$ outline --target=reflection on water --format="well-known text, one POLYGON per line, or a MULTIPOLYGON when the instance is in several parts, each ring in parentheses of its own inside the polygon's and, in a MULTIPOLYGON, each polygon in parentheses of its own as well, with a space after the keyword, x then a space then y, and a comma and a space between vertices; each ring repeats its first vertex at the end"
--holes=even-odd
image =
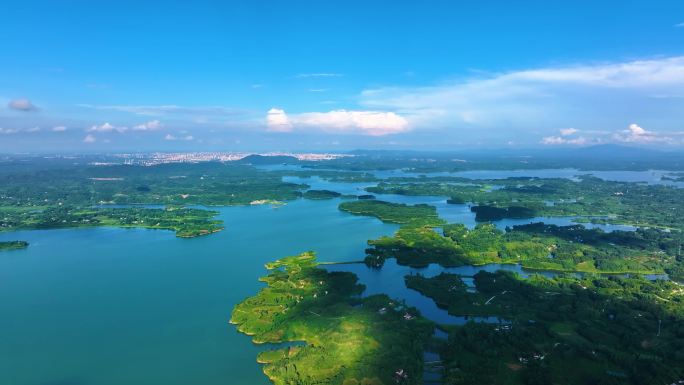
MULTIPOLYGON (((535 270, 527 270, 518 264, 489 264, 478 266, 469 265, 457 267, 443 267, 437 264, 431 264, 423 268, 414 268, 397 264, 396 259, 388 259, 382 268, 378 269, 368 267, 362 263, 330 265, 324 265, 328 271, 347 271, 356 274, 359 278, 359 282, 367 286, 363 296, 379 294, 386 294, 394 299, 406 301, 407 305, 417 308, 423 316, 437 323, 462 325, 470 320, 477 322, 493 323, 508 322, 497 317, 474 317, 450 315, 447 311, 438 307, 433 300, 412 289, 407 288, 403 281, 405 276, 419 274, 428 278, 434 277, 442 273, 458 274, 471 292, 475 290, 473 276, 481 271, 492 272, 502 270, 515 272, 523 278, 527 278, 534 274, 552 278, 562 274, 580 277, 585 273, 573 273, 535 270)), ((666 274, 650 274, 643 277, 652 280, 669 278, 666 274)), ((614 274, 624 277, 630 274, 614 274)))
MULTIPOLYGON (((437 323, 462 325, 469 321, 492 323, 507 322, 496 317, 487 317, 457 316, 451 315, 445 310, 438 307, 433 300, 412 289, 407 288, 404 282, 404 277, 408 275, 419 274, 429 278, 444 272, 467 276, 471 276, 480 271, 486 271, 493 272, 499 270, 515 271, 525 277, 530 276, 518 265, 510 265, 492 264, 480 266, 466 266, 450 268, 444 268, 436 264, 432 264, 425 268, 415 268, 398 265, 394 259, 389 259, 381 269, 372 269, 361 263, 354 264, 324 265, 328 271, 347 271, 356 274, 359 278, 359 282, 367 286, 364 295, 386 294, 394 299, 406 301, 407 305, 417 308, 423 316, 437 323)), ((542 272, 545 276, 553 276, 553 273, 542 272)), ((472 285, 472 278, 469 283, 472 285)))

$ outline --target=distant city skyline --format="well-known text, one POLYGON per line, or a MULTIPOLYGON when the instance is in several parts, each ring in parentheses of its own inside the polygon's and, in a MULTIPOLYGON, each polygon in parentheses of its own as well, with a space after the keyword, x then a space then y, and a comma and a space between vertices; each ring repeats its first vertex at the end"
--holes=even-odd
POLYGON ((358 148, 385 149, 452 150, 479 148, 548 148, 616 144, 674 149, 684 147, 684 5, 683 1, 577 1, 549 2, 359 1, 274 2, 243 1, 145 2, 24 1, 3 5, 3 58, 0 62, 0 152, 271 151, 341 152, 358 148))

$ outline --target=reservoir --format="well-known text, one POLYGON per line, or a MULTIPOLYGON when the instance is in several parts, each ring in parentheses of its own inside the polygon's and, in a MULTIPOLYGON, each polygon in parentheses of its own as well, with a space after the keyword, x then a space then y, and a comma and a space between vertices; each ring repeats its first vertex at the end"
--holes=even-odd
MULTIPOLYGON (((252 344, 250 338, 237 332, 228 322, 233 306, 259 289, 258 277, 266 274, 264 263, 313 249, 323 262, 362 261, 367 240, 393 234, 399 226, 383 223, 374 218, 351 215, 337 210, 340 199, 316 201, 300 199, 276 208, 267 205, 218 208, 226 230, 209 236, 190 239, 176 238, 171 231, 135 229, 93 228, 0 233, 0 241, 20 239, 30 242, 29 249, 0 253, 0 384, 25 385, 99 385, 150 384, 179 385, 196 384, 269 385, 255 359, 263 348, 252 344)), ((367 286, 367 294, 384 292, 420 308, 426 316, 440 322, 453 323, 454 319, 418 293, 404 288, 403 275, 417 272, 388 262, 383 272, 371 271, 363 265, 333 265, 330 269, 354 271, 367 286)), ((412 204, 427 203, 437 206, 441 216, 449 221, 474 225, 474 217, 465 205, 447 205, 444 197, 414 197, 382 194, 379 199, 412 204)), ((333 183, 314 177, 301 180, 315 188, 325 188, 348 194, 360 194, 367 184, 333 183)), ((422 274, 437 275, 442 269, 432 265, 422 274)), ((470 275, 480 269, 470 267, 455 272, 470 275)), ((566 219, 557 219, 557 224, 565 224, 566 219)), ((508 265, 508 269, 520 270, 517 266, 508 265)))

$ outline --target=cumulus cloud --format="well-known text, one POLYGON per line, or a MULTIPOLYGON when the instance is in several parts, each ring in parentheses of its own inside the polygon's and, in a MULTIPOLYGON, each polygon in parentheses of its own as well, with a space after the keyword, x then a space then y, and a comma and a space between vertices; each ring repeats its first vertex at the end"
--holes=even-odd
POLYGON ((8 107, 11 109, 19 111, 35 111, 39 109, 30 101, 31 100, 21 98, 23 99, 16 99, 12 100, 8 103, 8 107))
POLYGON ((405 132, 409 130, 408 121, 403 117, 393 112, 371 111, 336 110, 325 112, 311 112, 289 115, 279 109, 270 109, 267 116, 267 122, 270 131, 285 132, 296 130, 318 130, 333 133, 354 133, 373 136, 380 136, 405 132))
POLYGON ((56 126, 52 128, 53 133, 54 132, 63 132, 67 131, 67 127, 65 126, 56 126))
POLYGON ((153 120, 148 122, 134 126, 133 128, 134 130, 143 131, 152 131, 161 129, 164 125, 158 120, 153 120))
POLYGON ((275 108, 271 108, 267 113, 267 126, 269 131, 274 132, 291 132, 293 129, 288 117, 284 110, 275 108))
POLYGON ((659 133, 645 129, 637 124, 630 124, 627 129, 616 131, 582 131, 589 136, 572 136, 580 130, 576 130, 570 134, 564 133, 564 130, 560 130, 560 135, 555 135, 543 137, 540 141, 541 144, 548 145, 587 145, 614 142, 612 143, 645 144, 666 144, 670 145, 677 144, 684 144, 682 137, 684 137, 684 132, 673 132, 666 134, 659 133))
POLYGON ((613 136, 615 140, 620 142, 641 144, 658 143, 667 143, 672 144, 676 141, 672 137, 647 130, 636 124, 630 124, 627 129, 613 136))
POLYGON ((560 129, 560 132, 561 136, 568 136, 576 134, 579 130, 578 130, 574 128, 566 128, 564 129, 560 129))
POLYGON ((128 128, 124 126, 115 126, 107 122, 104 123, 100 125, 94 125, 90 127, 87 131, 90 132, 111 132, 115 131, 121 133, 122 133, 128 130, 128 128))
POLYGON ((188 141, 192 141, 195 139, 192 135, 188 135, 180 137, 177 137, 173 135, 169 134, 167 134, 166 136, 165 134, 164 140, 171 141, 181 140, 188 141))
POLYGON ((601 141, 595 138, 587 138, 583 136, 573 136, 581 130, 573 128, 565 128, 563 129, 559 129, 559 135, 554 135, 545 137, 541 139, 540 143, 544 145, 577 145, 579 146, 591 144, 595 144, 601 141))
POLYGON ((95 136, 91 134, 87 134, 82 141, 85 143, 92 143, 96 142, 96 138, 95 136))

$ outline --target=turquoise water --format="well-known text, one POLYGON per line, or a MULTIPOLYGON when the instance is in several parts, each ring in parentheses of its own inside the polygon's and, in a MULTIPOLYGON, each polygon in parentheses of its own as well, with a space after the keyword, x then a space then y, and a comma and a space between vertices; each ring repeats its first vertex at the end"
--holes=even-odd
POLYGON ((210 236, 191 239, 178 239, 170 231, 104 228, 39 231, 0 234, 0 240, 23 239, 32 243, 27 250, 0 253, 0 384, 23 385, 205 384, 256 385, 269 383, 255 360, 260 347, 254 346, 248 337, 237 333, 227 321, 233 305, 254 293, 259 286, 257 278, 265 273, 264 262, 314 249, 324 261, 361 260, 367 240, 395 232, 396 227, 371 218, 348 215, 337 210, 338 200, 322 201, 297 200, 277 209, 266 206, 222 208, 221 215, 227 230, 210 236))
MULTIPOLYGON (((608 170, 599 171, 593 170, 580 170, 572 168, 564 168, 560 169, 529 169, 507 170, 476 170, 452 172, 412 172, 400 169, 388 170, 371 170, 367 172, 379 178, 384 179, 395 177, 418 177, 422 176, 437 177, 441 176, 452 177, 460 177, 472 179, 500 179, 516 177, 559 178, 575 179, 581 175, 591 175, 606 180, 624 182, 639 182, 649 184, 658 184, 669 185, 684 188, 684 182, 671 181, 661 179, 665 176, 671 175, 674 171, 656 170, 633 171, 621 170, 612 171, 608 170)), ((256 168, 268 171, 281 171, 285 170, 298 171, 308 169, 295 165, 263 165, 256 168)))
MULTIPOLYGON (((255 361, 257 353, 264 348, 253 345, 248 337, 240 334, 228 322, 232 306, 259 289, 258 277, 265 274, 264 262, 314 249, 322 261, 350 261, 363 259, 367 240, 391 234, 399 227, 372 218, 349 215, 338 210, 339 199, 323 201, 298 200, 276 209, 269 206, 232 207, 218 209, 226 227, 223 232, 194 239, 178 239, 169 231, 134 229, 100 228, 0 233, 0 240, 25 239, 32 244, 25 250, 0 253, 0 384, 21 385, 199 384, 262 385, 270 384, 255 361)), ((354 271, 368 287, 367 294, 384 292, 418 307, 429 318, 444 323, 463 323, 465 319, 448 315, 431 301, 404 286, 403 275, 418 272, 389 262, 382 271, 371 270, 362 265, 339 265, 329 268, 354 271)), ((414 197, 386 194, 377 198, 409 204, 426 203, 435 205, 443 219, 474 226, 474 217, 466 205, 447 205, 445 197, 414 197)), ((348 194, 358 194, 370 184, 330 183, 317 178, 303 180, 314 188, 326 188, 348 194)), ((442 269, 433 265, 419 272, 426 275, 438 274, 442 269)), ((481 268, 464 267, 451 272, 470 275, 481 268)), ((572 218, 545 220, 564 224, 572 218)), ((518 266, 508 265, 503 267, 522 272, 518 266)), ((515 224, 502 221, 499 226, 515 224)), ((482 268, 496 269, 494 265, 482 268)))

